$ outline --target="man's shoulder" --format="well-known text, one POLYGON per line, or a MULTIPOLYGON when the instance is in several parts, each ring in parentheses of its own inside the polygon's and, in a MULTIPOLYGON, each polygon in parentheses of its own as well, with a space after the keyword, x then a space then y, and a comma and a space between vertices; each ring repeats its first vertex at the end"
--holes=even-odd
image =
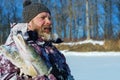
POLYGON ((25 28, 27 25, 27 23, 17 23, 16 25, 15 23, 11 29, 12 30, 18 30, 25 29, 25 28))

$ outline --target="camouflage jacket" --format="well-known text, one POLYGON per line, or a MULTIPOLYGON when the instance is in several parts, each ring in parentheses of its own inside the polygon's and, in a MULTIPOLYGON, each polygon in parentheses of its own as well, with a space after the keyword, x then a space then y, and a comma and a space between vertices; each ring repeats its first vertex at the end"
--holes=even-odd
MULTIPOLYGON (((39 80, 44 76, 45 80, 56 80, 54 79, 61 80, 74 80, 72 75, 71 74, 69 67, 66 62, 66 60, 63 54, 59 51, 58 50, 58 49, 51 43, 56 41, 45 41, 40 38, 37 38, 37 36, 35 36, 36 33, 32 31, 27 32, 27 24, 21 23, 22 24, 18 24, 14 26, 11 30, 10 34, 6 42, 0 49, 0 79, 3 80, 11 80, 9 79, 18 80, 28 80, 32 79, 34 80, 34 78, 30 75, 25 74, 25 76, 23 72, 21 75, 21 68, 15 65, 15 63, 19 63, 19 61, 13 62, 9 58, 8 56, 7 58, 5 54, 6 52, 10 54, 17 53, 18 53, 18 50, 14 42, 12 37, 14 36, 12 35, 22 34, 23 36, 23 37, 27 43, 27 44, 32 46, 38 54, 38 55, 42 57, 42 58, 45 62, 48 68, 51 68, 52 66, 52 70, 50 72, 55 78, 51 79, 53 78, 48 78, 48 76, 40 75, 38 75, 36 79, 39 80), (4 49, 4 50, 1 49, 5 48, 4 49)), ((12 56, 13 58, 15 57, 13 56, 12 56)))

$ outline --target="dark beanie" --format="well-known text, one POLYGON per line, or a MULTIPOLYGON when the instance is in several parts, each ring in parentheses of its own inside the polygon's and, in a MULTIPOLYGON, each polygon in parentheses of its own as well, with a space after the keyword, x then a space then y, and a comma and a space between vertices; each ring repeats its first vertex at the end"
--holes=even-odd
POLYGON ((47 13, 51 14, 49 9, 43 4, 39 3, 33 3, 29 0, 26 0, 23 4, 23 19, 25 23, 28 23, 30 21, 36 16, 40 13, 43 12, 49 12, 47 13))

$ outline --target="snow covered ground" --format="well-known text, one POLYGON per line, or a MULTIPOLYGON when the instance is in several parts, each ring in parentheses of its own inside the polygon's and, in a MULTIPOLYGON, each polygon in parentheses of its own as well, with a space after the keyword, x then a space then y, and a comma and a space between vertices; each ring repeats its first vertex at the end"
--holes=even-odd
MULTIPOLYGON (((75 80, 120 80, 120 52, 72 52, 65 50, 63 51, 61 51, 65 56, 68 64, 71 70, 72 75, 74 76, 75 80)), ((62 44, 69 45, 74 45, 79 44, 90 43, 95 44, 104 45, 104 41, 98 41, 88 40, 84 40, 86 41, 82 41, 74 43, 73 42, 69 43, 64 43, 62 44)))
POLYGON ((92 43, 93 45, 97 44, 102 45, 104 44, 104 41, 100 41, 89 39, 90 40, 78 41, 80 42, 75 42, 63 43, 61 44, 68 45, 74 45, 79 44, 92 43))
POLYGON ((65 51, 61 51, 65 56, 68 64, 75 79, 76 80, 120 80, 120 52, 73 52, 65 51))
POLYGON ((65 51, 60 51, 66 56, 120 56, 120 52, 76 52, 64 50, 65 51))

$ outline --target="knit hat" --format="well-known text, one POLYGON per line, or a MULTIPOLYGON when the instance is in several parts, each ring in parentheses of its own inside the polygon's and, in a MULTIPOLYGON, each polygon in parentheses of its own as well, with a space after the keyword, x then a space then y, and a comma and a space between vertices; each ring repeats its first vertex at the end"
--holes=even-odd
POLYGON ((43 12, 49 12, 47 13, 51 14, 49 9, 43 4, 39 3, 33 3, 29 0, 26 0, 23 4, 23 9, 24 7, 23 12, 23 16, 24 22, 28 23, 30 21, 36 16, 40 13, 43 12))

